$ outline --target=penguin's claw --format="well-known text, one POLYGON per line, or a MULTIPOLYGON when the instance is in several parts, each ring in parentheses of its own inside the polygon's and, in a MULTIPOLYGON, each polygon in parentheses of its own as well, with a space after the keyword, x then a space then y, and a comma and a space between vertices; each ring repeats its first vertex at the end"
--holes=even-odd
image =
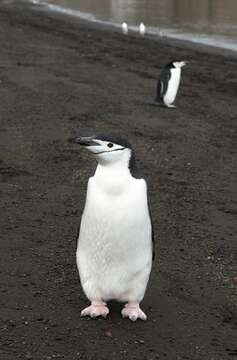
POLYGON ((171 104, 166 106, 169 108, 176 108, 176 106, 171 104))
POLYGON ((87 307, 81 311, 81 317, 88 316, 92 317, 90 318, 95 318, 101 316, 105 318, 106 318, 107 314, 108 316, 109 310, 108 308, 104 303, 100 305, 94 305, 92 304, 88 307, 87 307))
POLYGON ((135 305, 126 304, 124 308, 123 308, 121 313, 123 318, 124 318, 128 317, 131 321, 135 322, 136 320, 140 319, 144 321, 147 320, 147 316, 146 315, 141 309, 139 306, 139 304, 135 305))

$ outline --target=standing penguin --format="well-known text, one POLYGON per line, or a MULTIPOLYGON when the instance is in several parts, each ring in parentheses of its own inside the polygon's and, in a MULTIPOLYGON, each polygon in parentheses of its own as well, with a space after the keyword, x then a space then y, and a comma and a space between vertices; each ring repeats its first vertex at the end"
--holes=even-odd
POLYGON ((124 35, 127 35, 128 33, 128 26, 126 22, 123 22, 122 25, 122 31, 124 35))
POLYGON ((147 184, 136 168, 134 153, 129 142, 116 136, 101 134, 96 136, 79 138, 75 141, 93 153, 98 163, 94 176, 89 179, 85 206, 81 221, 76 258, 82 287, 91 304, 81 312, 81 316, 97 317, 102 316, 106 317, 109 312, 106 302, 112 299, 126 303, 122 311, 122 316, 134 321, 138 319, 146 320, 147 316, 141 309, 139 305, 143 298, 145 293, 152 265, 153 249, 153 233, 147 195, 147 184))
POLYGON ((181 73, 181 68, 186 65, 186 61, 173 61, 169 63, 162 69, 162 70, 157 86, 157 92, 155 102, 160 103, 168 107, 172 108, 176 107, 173 104, 175 100, 180 83, 181 73))
POLYGON ((139 28, 139 32, 141 36, 144 36, 146 32, 146 27, 143 22, 141 24, 140 22, 139 28))

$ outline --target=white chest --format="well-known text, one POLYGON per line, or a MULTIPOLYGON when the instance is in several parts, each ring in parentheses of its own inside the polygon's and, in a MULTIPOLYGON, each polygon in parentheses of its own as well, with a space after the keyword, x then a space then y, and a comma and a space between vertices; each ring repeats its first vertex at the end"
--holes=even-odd
POLYGON ((166 105, 168 105, 172 104, 175 100, 179 86, 180 82, 181 73, 181 69, 179 68, 174 68, 176 69, 171 69, 171 77, 169 81, 167 90, 163 100, 166 105))
POLYGON ((108 173, 106 177, 104 173, 97 175, 89 180, 87 192, 86 204, 82 219, 80 235, 80 239, 81 243, 89 238, 95 240, 100 247, 102 243, 109 243, 113 246, 124 241, 127 242, 132 238, 135 243, 139 238, 148 237, 144 233, 150 232, 150 223, 148 206, 147 201, 147 193, 146 184, 143 179, 135 179, 130 176, 116 176, 116 172, 113 175, 108 173))
POLYGON ((93 222, 98 224, 99 227, 106 228, 110 225, 119 227, 118 228, 119 233, 122 227, 126 228, 126 223, 129 228, 129 223, 135 224, 143 221, 147 214, 147 202, 146 185, 144 180, 119 179, 115 177, 112 182, 109 178, 103 180, 99 178, 91 178, 88 184, 86 204, 84 213, 88 218, 93 218, 93 222))
POLYGON ((94 177, 89 180, 87 191, 86 203, 81 223, 77 252, 77 261, 82 285, 89 297, 100 297, 104 299, 117 299, 123 301, 127 301, 128 294, 136 298, 142 298, 144 293, 151 266, 152 252, 151 225, 147 200, 147 193, 146 182, 142 179, 134 179, 129 173, 129 171, 104 171, 97 171, 94 177))

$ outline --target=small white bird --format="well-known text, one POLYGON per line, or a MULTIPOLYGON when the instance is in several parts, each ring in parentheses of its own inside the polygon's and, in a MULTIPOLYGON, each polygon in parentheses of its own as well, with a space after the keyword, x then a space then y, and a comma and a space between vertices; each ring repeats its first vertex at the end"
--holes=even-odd
POLYGON ((124 35, 128 34, 128 26, 126 22, 123 22, 122 25, 122 30, 123 34, 126 34, 124 35))
POLYGON ((167 107, 171 108, 175 108, 174 102, 179 88, 181 76, 181 71, 182 67, 186 65, 187 62, 183 61, 172 61, 165 65, 165 66, 162 70, 160 77, 157 84, 157 90, 155 102, 158 104, 162 104, 167 107))
POLYGON ((164 32, 161 30, 159 30, 159 36, 162 37, 164 36, 164 32))
POLYGON ((110 312, 106 302, 112 299, 126 303, 122 311, 122 316, 134 321, 138 319, 146 320, 147 316, 141 309, 140 305, 145 293, 152 265, 153 239, 152 223, 147 194, 147 183, 136 167, 134 151, 128 141, 113 135, 99 134, 95 136, 78 138, 75 142, 83 146, 88 150, 93 153, 98 163, 94 176, 89 179, 85 206, 81 222, 77 251, 77 263, 82 287, 91 304, 81 312, 81 316, 89 316, 93 318, 106 315, 110 312))
POLYGON ((140 35, 143 36, 145 35, 146 29, 146 25, 145 27, 144 23, 140 23, 139 30, 140 35))

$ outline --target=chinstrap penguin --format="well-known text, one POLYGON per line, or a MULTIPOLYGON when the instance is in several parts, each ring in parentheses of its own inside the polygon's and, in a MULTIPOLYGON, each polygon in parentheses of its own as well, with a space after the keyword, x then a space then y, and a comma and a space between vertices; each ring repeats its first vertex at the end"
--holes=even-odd
POLYGON ((126 22, 123 22, 122 25, 122 31, 124 35, 127 35, 128 33, 128 26, 126 22))
POLYGON ((74 141, 92 152, 98 162, 95 173, 88 181, 86 200, 84 211, 82 215, 76 255, 81 284, 84 292, 92 304, 81 311, 81 316, 89 316, 93 318, 100 316, 106 317, 109 312, 106 302, 110 300, 115 300, 126 303, 121 313, 123 317, 127 317, 134 322, 138 319, 146 320, 148 316, 141 310, 140 305, 145 293, 151 270, 154 254, 153 233, 150 210, 148 202, 146 181, 139 173, 136 167, 134 152, 129 142, 116 136, 101 134, 96 136, 79 138, 74 141))
POLYGON ((144 36, 146 32, 146 25, 145 27, 144 23, 140 23, 139 28, 139 32, 141 36, 144 36))
POLYGON ((158 80, 156 97, 155 102, 158 104, 162 104, 166 106, 166 107, 173 108, 175 107, 174 102, 179 88, 181 76, 181 68, 186 65, 186 61, 173 61, 169 63, 162 69, 159 80, 158 80))

